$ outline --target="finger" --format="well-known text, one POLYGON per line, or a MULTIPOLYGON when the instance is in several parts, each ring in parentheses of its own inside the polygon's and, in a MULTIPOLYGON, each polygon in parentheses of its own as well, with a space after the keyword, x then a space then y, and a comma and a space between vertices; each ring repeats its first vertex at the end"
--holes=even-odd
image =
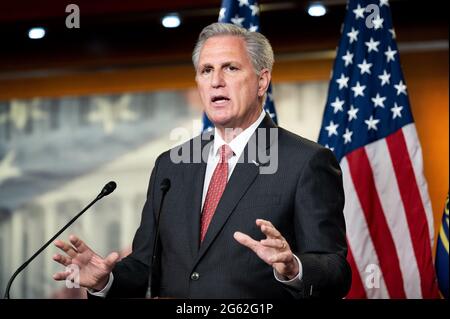
POLYGON ((275 238, 279 238, 282 239, 283 237, 273 225, 270 221, 262 219, 257 219, 256 222, 257 226, 259 226, 262 232, 266 234, 266 236, 275 238))
POLYGON ((281 249, 285 249, 287 246, 286 242, 280 239, 272 239, 268 238, 260 241, 260 242, 263 246, 272 248, 281 249))
POLYGON ((54 274, 53 277, 54 280, 59 281, 65 280, 71 273, 70 271, 65 271, 63 272, 59 272, 54 274))
POLYGON ((69 244, 65 242, 60 240, 56 240, 54 243, 56 247, 60 248, 62 250, 72 258, 76 257, 77 255, 77 251, 69 244))
POLYGON ((65 256, 59 254, 55 254, 53 257, 53 260, 65 266, 67 266, 71 264, 72 263, 71 258, 69 258, 65 256))
POLYGON ((262 219, 257 219, 256 222, 257 226, 261 227, 263 225, 269 226, 270 227, 274 227, 272 223, 270 221, 262 219))
POLYGON ((255 252, 259 244, 259 242, 253 239, 249 236, 243 233, 239 232, 235 232, 233 236, 237 242, 238 241, 241 244, 253 250, 255 252))
POLYGON ((82 253, 89 249, 89 248, 81 239, 74 235, 70 235, 69 238, 69 239, 71 243, 76 249, 78 252, 82 253))
POLYGON ((263 233, 268 237, 274 239, 281 239, 283 238, 281 234, 277 229, 272 226, 265 225, 261 225, 260 228, 263 233))
POLYGON ((105 258, 105 262, 109 268, 113 268, 113 267, 117 262, 119 258, 119 254, 116 252, 114 252, 110 254, 105 258))
POLYGON ((272 263, 285 263, 285 264, 290 262, 293 260, 293 256, 291 252, 287 251, 289 252, 284 252, 277 254, 274 255, 269 258, 269 261, 272 263))

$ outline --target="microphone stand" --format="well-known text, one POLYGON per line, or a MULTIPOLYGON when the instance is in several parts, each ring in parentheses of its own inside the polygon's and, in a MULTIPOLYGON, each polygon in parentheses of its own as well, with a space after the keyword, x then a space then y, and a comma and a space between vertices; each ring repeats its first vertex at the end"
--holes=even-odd
POLYGON ((170 189, 170 181, 167 177, 161 182, 160 187, 162 194, 158 213, 156 223, 155 235, 153 245, 153 253, 152 257, 148 288, 146 294, 146 298, 157 297, 153 295, 156 294, 157 286, 159 286, 159 277, 157 280, 155 275, 157 272, 155 271, 156 261, 158 254, 159 241, 160 223, 160 219, 164 200, 168 190, 170 189))

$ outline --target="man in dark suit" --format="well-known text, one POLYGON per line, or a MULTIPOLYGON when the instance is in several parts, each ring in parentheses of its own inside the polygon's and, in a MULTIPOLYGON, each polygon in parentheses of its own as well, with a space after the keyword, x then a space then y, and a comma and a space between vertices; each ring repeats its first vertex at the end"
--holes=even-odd
MULTIPOLYGON (((331 151, 276 126, 262 108, 267 88, 270 82, 273 59, 272 47, 264 36, 229 24, 215 23, 205 28, 200 35, 193 54, 198 89, 208 117, 215 124, 215 130, 208 134, 203 134, 159 156, 152 172, 140 226, 133 241, 133 252, 119 263, 116 252, 102 259, 74 235, 70 237, 71 244, 60 241, 54 243, 68 255, 56 255, 54 259, 65 266, 75 262, 80 268, 80 284, 88 289, 92 295, 107 297, 145 297, 150 273, 152 280, 152 296, 183 298, 279 298, 344 297, 350 287, 351 271, 346 259, 347 251, 343 213, 344 199, 341 172, 337 162, 331 151), (156 227, 163 194, 159 186, 169 179, 171 185, 164 199, 159 220, 159 231, 156 262, 152 260, 156 227)), ((54 275, 55 280, 64 280, 69 273, 62 272, 54 275)))

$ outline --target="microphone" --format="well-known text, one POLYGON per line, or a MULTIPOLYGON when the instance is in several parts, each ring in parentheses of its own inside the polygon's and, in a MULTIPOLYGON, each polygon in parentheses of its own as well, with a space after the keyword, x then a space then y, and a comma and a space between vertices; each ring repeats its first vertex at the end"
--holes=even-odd
POLYGON ((73 218, 59 231, 49 240, 32 256, 24 263, 17 269, 10 279, 7 285, 5 292, 4 299, 11 299, 9 294, 11 286, 14 280, 19 273, 28 266, 29 263, 33 260, 51 243, 63 232, 77 219, 94 204, 99 200, 104 197, 108 195, 114 191, 116 187, 116 183, 113 181, 111 181, 105 185, 102 190, 96 198, 79 213, 73 218))
POLYGON ((97 197, 97 200, 101 199, 101 198, 106 196, 110 194, 116 189, 117 185, 114 181, 111 181, 105 185, 100 193, 97 197))
POLYGON ((154 240, 153 245, 153 254, 151 264, 151 270, 149 278, 149 282, 146 297, 150 298, 151 297, 155 297, 154 294, 156 294, 159 283, 159 279, 160 278, 156 279, 157 272, 155 271, 156 261, 159 254, 158 248, 159 246, 160 219, 165 196, 170 188, 171 184, 170 179, 164 178, 160 185, 160 189, 162 193, 159 209, 157 216, 155 232, 154 240))

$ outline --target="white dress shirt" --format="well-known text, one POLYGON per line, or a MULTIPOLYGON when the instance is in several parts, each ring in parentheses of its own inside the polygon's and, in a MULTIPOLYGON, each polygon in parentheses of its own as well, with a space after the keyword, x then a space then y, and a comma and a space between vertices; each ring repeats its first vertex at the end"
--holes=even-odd
MULTIPOLYGON (((262 110, 260 115, 257 120, 233 139, 228 145, 234 153, 228 161, 228 181, 231 176, 239 158, 244 150, 250 138, 263 120, 266 114, 264 110, 262 110)), ((219 149, 222 145, 226 144, 216 127, 215 129, 214 142, 209 152, 204 182, 202 198, 202 211, 208 189, 214 170, 220 159, 219 149)), ((286 285, 294 287, 300 287, 302 276, 302 265, 298 257, 294 255, 294 256, 298 263, 299 267, 299 274, 291 280, 286 280, 273 269, 276 280, 286 285)), ((87 290, 90 294, 101 297, 105 297, 111 286, 114 278, 111 272, 108 283, 103 290, 96 292, 90 289, 87 290)))
MULTIPOLYGON (((233 151, 233 155, 228 159, 228 180, 230 178, 238 160, 245 148, 250 138, 264 118, 265 114, 265 111, 262 111, 260 115, 256 121, 243 131, 231 141, 228 145, 231 149, 233 151)), ((210 182, 215 169, 220 159, 219 148, 227 143, 223 139, 219 132, 218 128, 215 128, 214 139, 213 147, 210 148, 205 175, 203 191, 202 198, 202 210, 210 182)))

